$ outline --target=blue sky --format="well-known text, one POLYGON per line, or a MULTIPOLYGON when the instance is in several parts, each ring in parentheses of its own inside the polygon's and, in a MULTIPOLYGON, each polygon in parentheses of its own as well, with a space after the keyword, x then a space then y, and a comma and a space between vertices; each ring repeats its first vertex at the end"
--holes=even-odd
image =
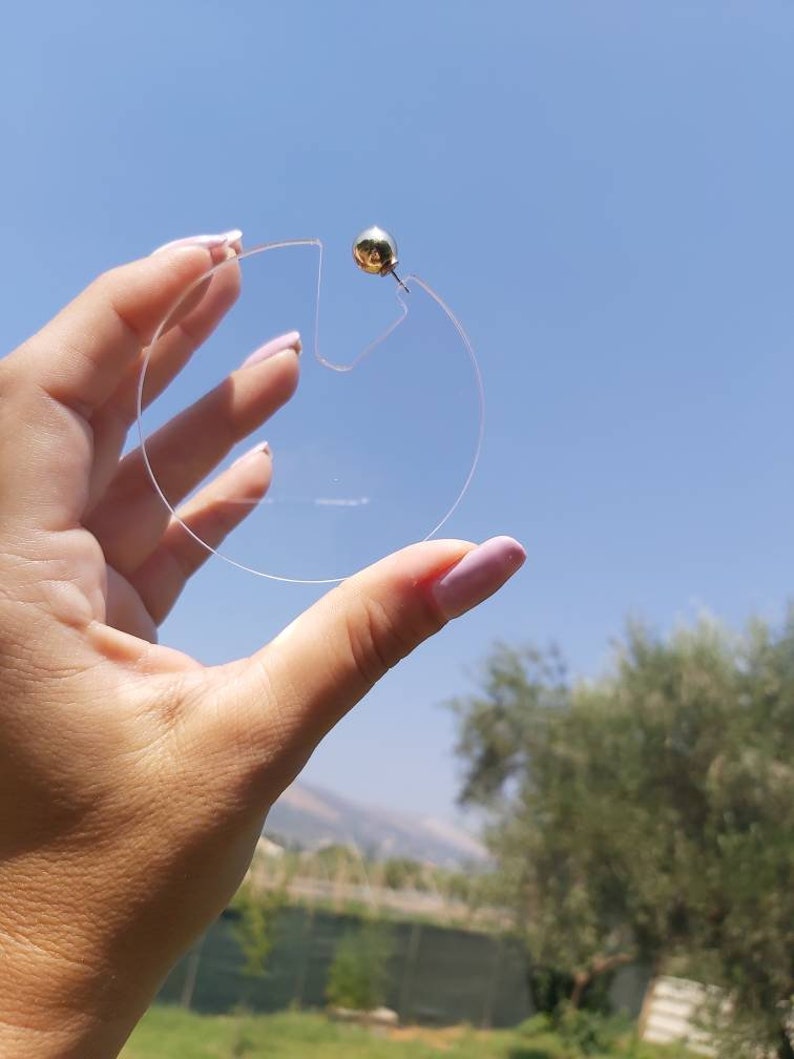
MULTIPOLYGON (((577 674, 597 673, 628 613, 666 629, 706 608, 736 624, 754 612, 777 618, 791 593, 794 564, 792 247, 794 243, 794 6, 773 2, 468 2, 169 2, 116 5, 78 1, 8 6, 0 35, 0 93, 3 310, 0 339, 9 350, 99 271, 175 237, 239 226, 250 242, 312 234, 342 248, 365 223, 380 222, 398 234, 404 263, 438 287, 465 322, 479 355, 487 392, 487 431, 480 471, 449 531, 473 540, 508 531, 526 543, 528 565, 501 595, 449 629, 393 673, 331 737, 309 765, 305 777, 367 801, 422 811, 449 812, 456 792, 452 720, 438 704, 470 687, 470 675, 493 641, 560 643, 577 674)), ((164 630, 164 639, 211 662, 252 650, 317 596, 317 589, 263 582, 214 561, 195 581, 164 630)), ((419 466, 423 455, 408 423, 404 455, 419 466)))

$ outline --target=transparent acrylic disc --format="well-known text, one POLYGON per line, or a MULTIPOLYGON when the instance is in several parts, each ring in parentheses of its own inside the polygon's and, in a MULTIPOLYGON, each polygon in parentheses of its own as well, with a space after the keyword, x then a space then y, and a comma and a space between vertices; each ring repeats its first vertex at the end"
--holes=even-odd
POLYGON ((483 395, 477 362, 462 327, 437 294, 419 276, 403 276, 408 293, 390 276, 368 276, 356 270, 347 253, 328 254, 317 239, 259 246, 218 264, 168 313, 148 350, 139 382, 139 429, 144 459, 160 499, 196 541, 225 560, 258 576, 297 582, 337 582, 401 546, 436 535, 464 495, 477 463, 483 433, 483 395), (262 423, 279 367, 268 360, 243 368, 243 361, 276 336, 295 331, 301 334, 300 378, 295 394, 262 423), (231 465, 255 443, 266 440, 272 453, 272 480, 264 496, 250 494, 231 465), (212 503, 203 511, 195 497, 214 480, 212 503), (203 399, 210 413, 191 410, 203 399), (181 415, 183 426, 167 425, 181 415))

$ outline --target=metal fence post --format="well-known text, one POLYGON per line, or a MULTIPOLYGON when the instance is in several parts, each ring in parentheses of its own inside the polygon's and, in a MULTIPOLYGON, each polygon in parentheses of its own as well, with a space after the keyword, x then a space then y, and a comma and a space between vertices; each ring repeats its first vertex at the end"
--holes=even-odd
POLYGON ((502 959, 503 939, 499 934, 494 946, 494 959, 488 987, 485 993, 481 1024, 482 1028, 490 1028, 492 1023, 494 1006, 497 993, 497 987, 500 975, 502 959))
POLYGON ((412 924, 403 972, 398 1005, 398 1011, 401 1021, 405 1021, 409 1008, 409 1001, 412 991, 412 983, 421 936, 422 926, 415 920, 412 924))
POLYGON ((303 934, 304 938, 304 946, 303 957, 299 966, 294 991, 293 1003, 299 1010, 302 1006, 304 993, 311 953, 315 913, 314 905, 312 905, 305 917, 303 934))
POLYGON ((180 999, 180 1003, 182 1007, 189 1010, 191 1006, 199 969, 201 952, 206 936, 205 932, 194 946, 190 953, 187 961, 186 972, 180 999))

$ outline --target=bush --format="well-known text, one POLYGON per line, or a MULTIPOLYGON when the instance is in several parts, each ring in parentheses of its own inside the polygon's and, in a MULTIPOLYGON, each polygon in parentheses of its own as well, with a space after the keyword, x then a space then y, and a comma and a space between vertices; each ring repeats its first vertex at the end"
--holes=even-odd
POLYGON ((566 1046, 583 1056, 609 1054, 615 1051, 621 1039, 628 1032, 625 1020, 591 1011, 575 1009, 567 1005, 556 1020, 556 1027, 560 1037, 566 1046))
POLYGON ((524 1020, 517 1028, 517 1032, 522 1036, 530 1038, 545 1035, 553 1031, 554 1025, 551 1016, 545 1013, 538 1013, 524 1020))
POLYGON ((338 944, 330 971, 326 995, 331 1005, 362 1011, 369 1011, 383 1004, 388 986, 388 964, 392 948, 390 934, 381 924, 367 923, 354 932, 345 935, 338 944))

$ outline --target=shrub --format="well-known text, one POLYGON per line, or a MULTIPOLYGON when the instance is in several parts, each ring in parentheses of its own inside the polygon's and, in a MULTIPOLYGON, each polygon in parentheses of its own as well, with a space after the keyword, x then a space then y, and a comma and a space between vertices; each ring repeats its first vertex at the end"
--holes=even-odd
POLYGON ((578 1009, 566 1005, 556 1020, 556 1028, 563 1043, 578 1054, 585 1056, 614 1053, 627 1029, 625 1020, 604 1015, 597 1012, 578 1009))
POLYGON ((522 1036, 531 1038, 544 1035, 552 1032, 554 1028, 554 1024, 550 1015, 541 1012, 530 1017, 523 1021, 517 1028, 517 1032, 522 1036))
POLYGON ((338 944, 330 971, 326 995, 329 1002, 335 1006, 368 1012, 384 1002, 388 984, 388 964, 392 948, 390 934, 381 924, 367 923, 354 932, 346 934, 338 944))

